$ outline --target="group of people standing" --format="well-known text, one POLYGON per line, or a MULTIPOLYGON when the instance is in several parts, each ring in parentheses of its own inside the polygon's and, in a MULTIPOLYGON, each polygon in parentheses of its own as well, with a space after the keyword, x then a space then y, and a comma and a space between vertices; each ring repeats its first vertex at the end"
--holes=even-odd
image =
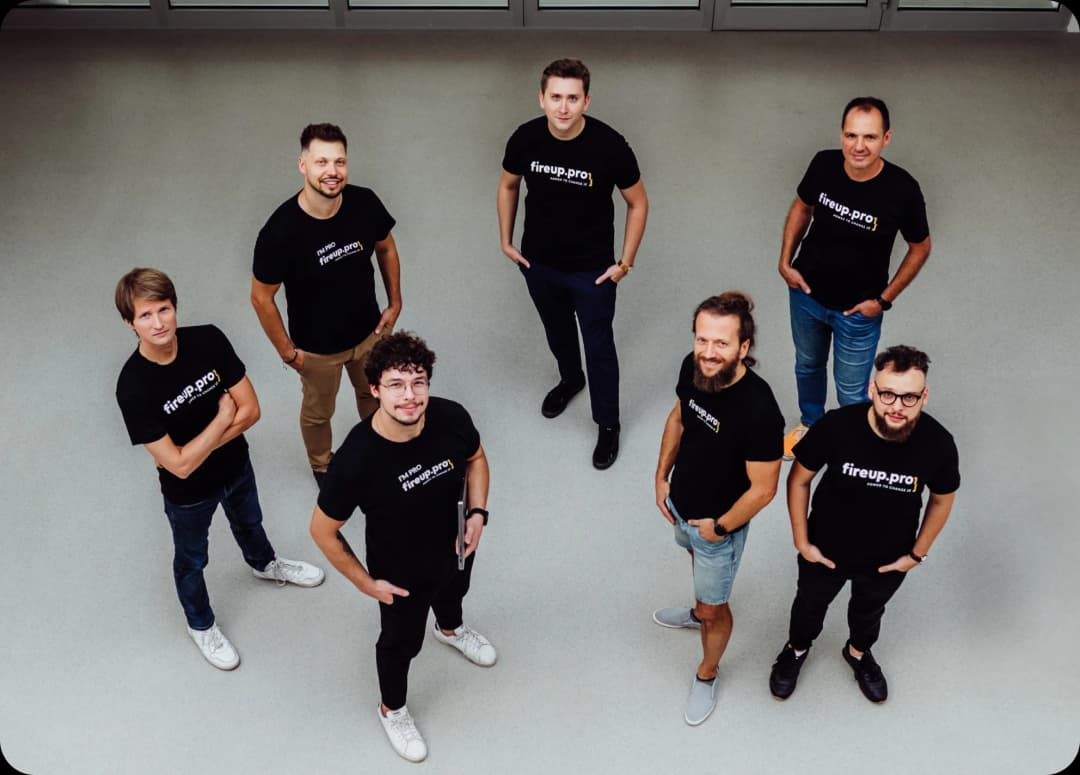
MULTIPOLYGON (((658 609, 653 620, 666 627, 700 629, 703 654, 692 681, 684 720, 700 725, 715 708, 718 665, 733 628, 729 600, 752 518, 773 500, 783 459, 793 457, 786 493, 800 572, 787 641, 773 665, 768 685, 777 699, 788 698, 831 601, 850 579, 849 640, 842 652, 865 696, 878 703, 887 697, 886 681, 871 653, 886 603, 911 569, 923 561, 949 513, 959 482, 957 450, 949 433, 926 413, 928 356, 902 344, 877 353, 882 317, 929 256, 930 240, 922 194, 911 175, 880 157, 892 137, 887 107, 876 98, 857 98, 842 112, 841 150, 819 152, 803 177, 785 223, 779 269, 789 289, 801 419, 789 434, 769 385, 755 371, 753 302, 734 290, 703 300, 692 315, 693 346, 677 373, 676 401, 663 429, 656 475, 656 505, 692 559, 695 605, 658 609), (826 369, 831 341, 839 409, 826 413, 826 369), (897 232, 910 246, 895 275, 887 274, 897 232)), ((433 637, 483 667, 498 659, 492 642, 464 622, 463 609, 477 548, 488 520, 489 469, 479 434, 464 406, 430 394, 436 356, 420 337, 393 329, 402 311, 399 255, 391 232, 396 222, 374 192, 348 183, 347 139, 335 124, 313 124, 302 130, 298 164, 304 187, 274 210, 255 241, 251 298, 258 319, 285 366, 299 373, 302 390, 299 428, 318 490, 309 533, 330 563, 362 592, 379 601, 381 631, 374 651, 381 696, 377 714, 396 753, 413 762, 425 759, 428 748, 406 706, 408 672, 434 612, 433 637), (331 424, 343 368, 353 387, 360 421, 334 451, 331 424), (366 518, 363 562, 340 531, 358 508, 366 518), (376 293, 376 264, 388 302, 381 308, 376 293), (287 326, 275 300, 284 285, 287 326)), ((501 248, 525 279, 559 372, 559 381, 541 400, 541 414, 556 418, 587 385, 598 436, 591 462, 601 471, 619 456, 619 367, 613 328, 617 284, 631 274, 646 225, 649 203, 635 155, 623 135, 587 114, 591 74, 580 60, 552 61, 541 76, 539 100, 543 115, 518 127, 506 145, 496 199, 501 248), (622 250, 614 254, 614 189, 627 204, 622 250), (513 237, 522 179, 528 188, 520 250, 513 237)), ((118 380, 116 395, 132 444, 145 446, 156 464, 175 549, 172 571, 190 635, 210 664, 230 671, 240 656, 217 625, 203 578, 211 517, 220 503, 254 577, 306 587, 321 585, 325 572, 310 563, 278 557, 266 534, 244 433, 260 417, 260 406, 242 362, 223 333, 212 325, 178 327, 176 289, 163 271, 138 267, 121 278, 114 295, 118 312, 139 339, 118 380)))

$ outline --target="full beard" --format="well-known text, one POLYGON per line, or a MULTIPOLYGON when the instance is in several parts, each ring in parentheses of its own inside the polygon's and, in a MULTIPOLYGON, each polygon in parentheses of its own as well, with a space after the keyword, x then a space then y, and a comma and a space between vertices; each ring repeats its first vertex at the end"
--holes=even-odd
POLYGON ((739 362, 735 361, 725 364, 715 375, 709 376, 702 371, 699 359, 694 360, 694 372, 692 381, 695 388, 704 392, 713 393, 718 392, 730 385, 736 374, 739 362))
POLYGON ((887 441, 893 443, 901 443, 906 442, 913 432, 917 424, 919 417, 918 415, 907 421, 903 426, 896 428, 889 426, 884 417, 873 411, 872 416, 875 428, 882 437, 887 441))

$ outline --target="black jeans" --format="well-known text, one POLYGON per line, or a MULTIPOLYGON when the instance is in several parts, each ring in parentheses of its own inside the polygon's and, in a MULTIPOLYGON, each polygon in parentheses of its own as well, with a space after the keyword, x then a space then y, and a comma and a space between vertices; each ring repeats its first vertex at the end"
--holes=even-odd
POLYGON ((820 634, 828 607, 847 581, 851 579, 851 596, 848 607, 849 638, 852 646, 858 651, 866 651, 877 641, 880 631, 880 625, 886 604, 903 582, 906 574, 899 571, 880 573, 875 569, 857 571, 840 569, 832 570, 819 563, 810 563, 800 555, 798 559, 798 579, 796 596, 792 606, 788 640, 793 647, 800 650, 809 648, 814 639, 820 634))
POLYGON ((578 326, 581 330, 593 420, 601 426, 612 427, 619 423, 619 368, 613 330, 617 284, 609 280, 599 285, 594 282, 604 270, 577 272, 560 271, 533 262, 530 269, 520 268, 544 328, 549 347, 557 362, 562 382, 577 383, 584 382, 578 336, 578 326))
POLYGON ((464 570, 458 572, 455 557, 451 554, 449 563, 429 575, 414 575, 412 579, 400 583, 392 578, 387 579, 409 590, 409 597, 395 597, 392 606, 380 602, 381 633, 376 645, 376 663, 382 701, 392 711, 406 704, 408 671, 411 660, 420 652, 426 633, 429 608, 434 612, 437 625, 443 629, 455 629, 462 624, 462 601, 468 591, 475 554, 466 559, 464 570))

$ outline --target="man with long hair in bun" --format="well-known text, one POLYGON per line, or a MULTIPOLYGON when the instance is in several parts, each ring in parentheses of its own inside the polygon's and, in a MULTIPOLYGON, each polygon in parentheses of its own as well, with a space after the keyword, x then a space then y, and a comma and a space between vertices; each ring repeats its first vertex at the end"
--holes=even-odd
POLYGON ((742 293, 730 290, 701 302, 693 313, 693 351, 683 359, 676 387, 677 400, 666 422, 661 442, 655 482, 657 508, 674 529, 676 543, 691 555, 695 601, 694 607, 671 607, 655 610, 653 620, 666 628, 700 629, 703 654, 692 680, 684 720, 694 726, 704 722, 716 707, 718 666, 732 632, 733 619, 728 600, 749 532, 749 521, 771 501, 776 492, 782 453, 783 418, 768 384, 752 370, 755 328, 752 299, 742 293))

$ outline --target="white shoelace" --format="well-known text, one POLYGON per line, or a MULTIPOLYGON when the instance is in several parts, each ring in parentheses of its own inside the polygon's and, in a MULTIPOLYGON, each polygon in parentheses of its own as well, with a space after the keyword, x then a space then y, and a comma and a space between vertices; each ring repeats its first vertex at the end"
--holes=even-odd
POLYGON ((400 716, 394 717, 389 715, 386 717, 390 724, 392 730, 403 738, 406 744, 415 740, 422 741, 422 737, 415 725, 409 714, 403 714, 400 716))
POLYGON ((281 559, 276 559, 272 562, 273 568, 272 572, 278 586, 284 586, 293 578, 299 577, 301 570, 300 565, 281 559))
POLYGON ((481 637, 478 633, 467 626, 462 626, 462 632, 457 637, 462 646, 463 650, 477 655, 485 644, 481 637))
POLYGON ((218 628, 212 627, 203 634, 203 642, 205 646, 211 653, 215 653, 224 647, 225 643, 224 636, 218 628))

